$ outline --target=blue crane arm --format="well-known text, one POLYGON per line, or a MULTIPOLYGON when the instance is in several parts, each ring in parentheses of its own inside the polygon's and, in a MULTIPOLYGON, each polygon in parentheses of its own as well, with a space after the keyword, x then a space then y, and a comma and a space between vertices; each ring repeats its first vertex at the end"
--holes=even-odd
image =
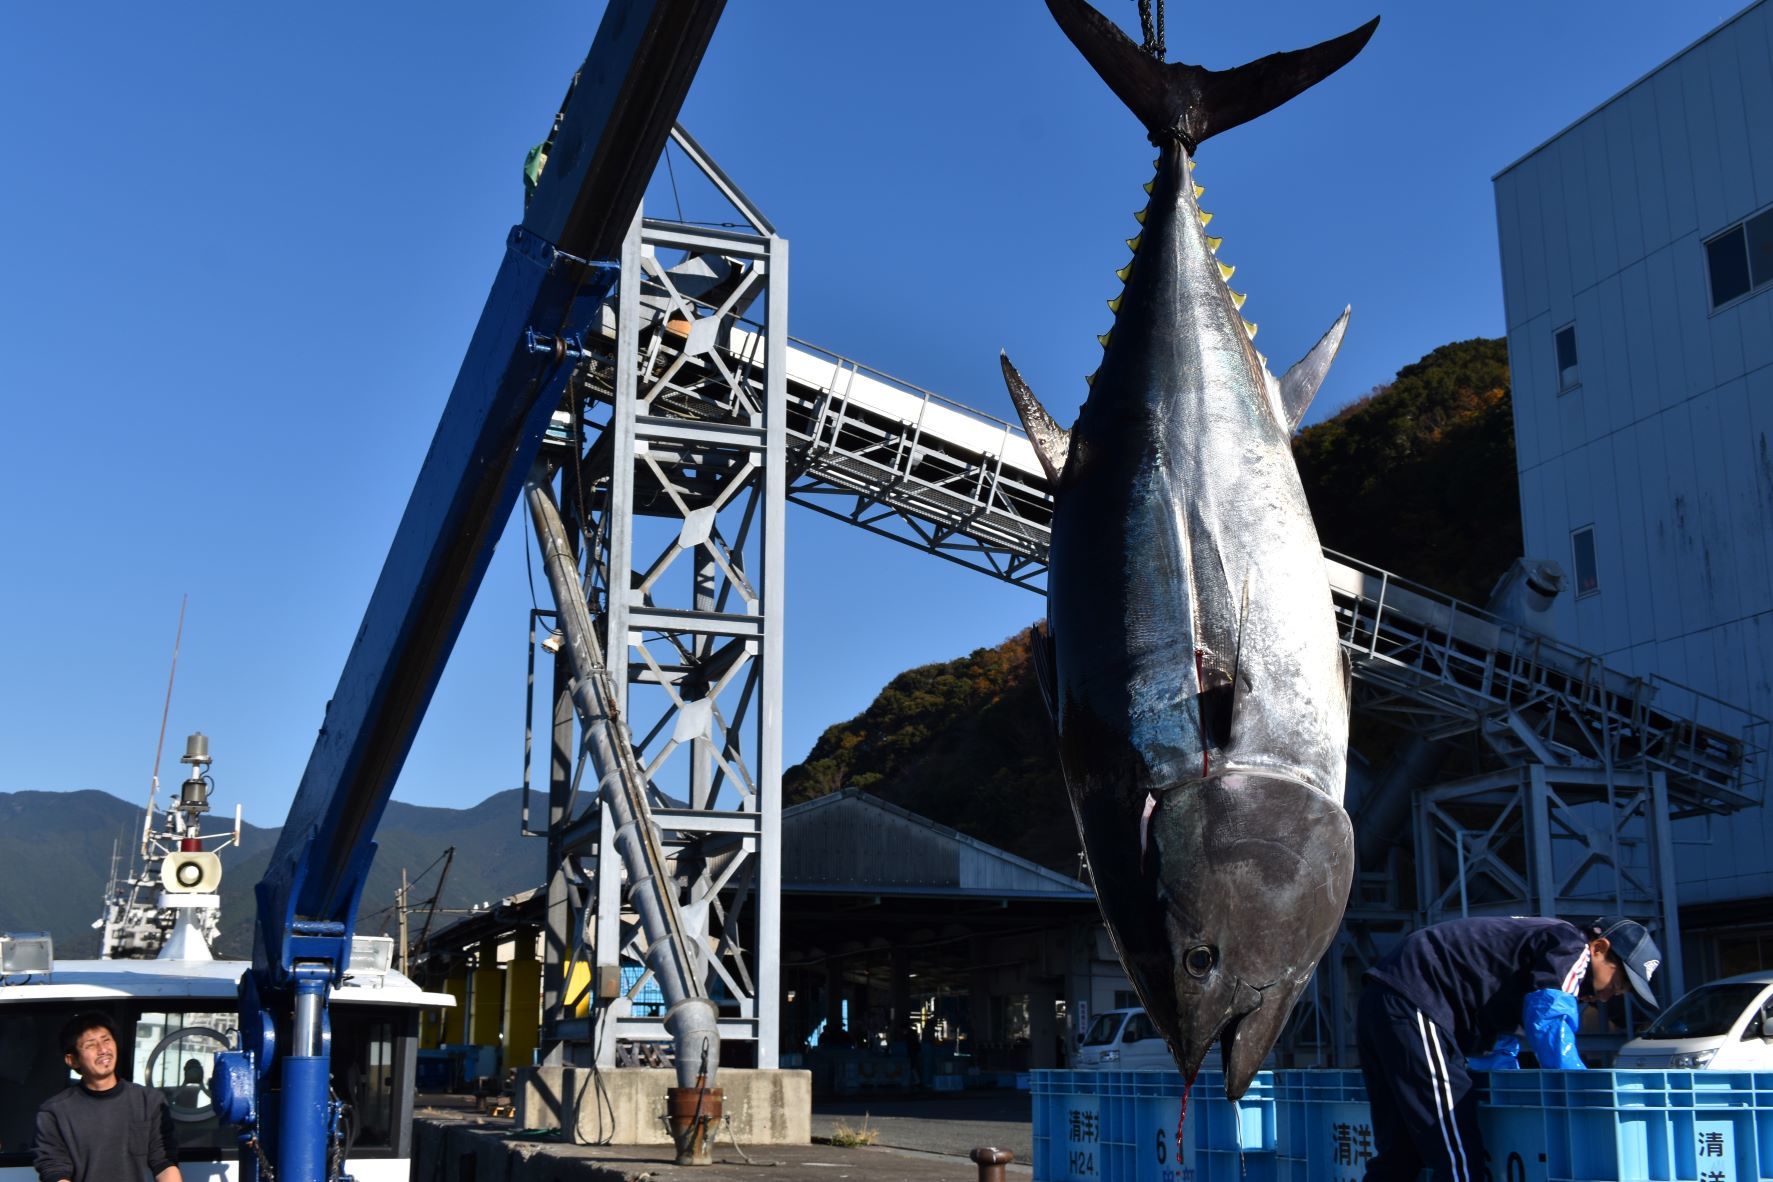
POLYGON ((565 347, 607 295, 614 269, 587 264, 520 228, 512 230, 502 265, 331 701, 268 869, 257 888, 258 920, 254 967, 267 991, 285 983, 297 962, 327 962, 335 984, 345 968, 348 939, 374 849, 373 835, 447 659, 575 360, 565 347))
POLYGON ((613 285, 613 270, 591 261, 616 256, 723 7, 725 0, 610 0, 555 136, 551 156, 521 225, 511 232, 508 248, 322 725, 267 871, 259 884, 255 971, 262 991, 288 986, 297 961, 327 962, 335 983, 345 968, 345 949, 374 847, 373 836, 408 751, 573 364, 563 347, 583 328, 613 285))
POLYGON ((216 1056, 212 1089, 218 1114, 241 1129, 240 1178, 256 1182, 271 1161, 282 1182, 317 1182, 337 1175, 342 1151, 341 1106, 332 1096, 328 996, 348 967, 349 941, 382 814, 458 633, 576 361, 575 341, 613 288, 614 267, 596 261, 617 254, 724 5, 724 0, 610 0, 554 134, 552 152, 520 226, 512 231, 498 273, 338 683, 268 868, 256 888, 258 911, 253 968, 240 985, 240 1046, 216 1056))

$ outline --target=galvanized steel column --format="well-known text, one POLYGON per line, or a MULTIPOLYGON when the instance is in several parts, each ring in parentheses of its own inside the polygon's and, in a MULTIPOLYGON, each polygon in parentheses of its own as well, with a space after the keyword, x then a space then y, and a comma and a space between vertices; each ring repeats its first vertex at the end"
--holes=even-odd
POLYGON ((762 617, 763 625, 758 782, 758 929, 756 937, 757 1015, 757 1063, 760 1068, 776 1068, 779 1061, 781 840, 782 704, 785 610, 786 422, 786 353, 788 338, 788 243, 774 234, 770 238, 766 379, 762 617))

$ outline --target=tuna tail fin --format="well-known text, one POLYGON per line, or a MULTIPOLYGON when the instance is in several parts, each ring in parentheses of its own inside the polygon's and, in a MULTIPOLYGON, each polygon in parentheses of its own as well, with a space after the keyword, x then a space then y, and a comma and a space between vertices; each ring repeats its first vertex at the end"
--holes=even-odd
POLYGON ((1343 339, 1352 309, 1345 306, 1345 311, 1313 348, 1285 374, 1279 383, 1283 408, 1287 418, 1286 426, 1289 433, 1295 431, 1326 375, 1343 339))
POLYGON ((1184 63, 1164 63, 1153 58, 1112 22, 1083 0, 1047 0, 1047 6, 1062 30, 1114 92, 1144 124, 1155 143, 1179 137, 1192 154, 1197 145, 1213 135, 1239 125, 1272 110, 1341 68, 1358 54, 1378 27, 1379 17, 1346 34, 1305 49, 1276 53, 1223 72, 1184 63))
POLYGON ((1050 481, 1056 485, 1069 457, 1071 434, 1056 423, 1028 386, 1005 353, 1000 352, 1000 361, 1006 385, 1038 458, 1050 481))

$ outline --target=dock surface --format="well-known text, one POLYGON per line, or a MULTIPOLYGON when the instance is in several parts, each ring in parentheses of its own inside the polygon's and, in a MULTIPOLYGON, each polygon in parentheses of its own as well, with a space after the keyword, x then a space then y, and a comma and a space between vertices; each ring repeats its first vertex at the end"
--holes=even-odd
POLYGON ((711 1167, 674 1166, 669 1147, 572 1145, 553 1133, 514 1129, 512 1119, 491 1117, 450 1102, 420 1102, 415 1111, 415 1179, 496 1179, 507 1182, 766 1182, 974 1182, 978 1168, 966 1157, 974 1147, 991 1145, 1016 1154, 1006 1173, 1010 1179, 1031 1177, 1032 1132, 1029 1095, 1018 1092, 835 1098, 815 1104, 812 1119, 814 1143, 801 1146, 736 1146, 723 1134, 716 1140, 711 1167), (839 1123, 858 1129, 864 1124, 879 1135, 874 1146, 847 1148, 828 1143, 839 1123))

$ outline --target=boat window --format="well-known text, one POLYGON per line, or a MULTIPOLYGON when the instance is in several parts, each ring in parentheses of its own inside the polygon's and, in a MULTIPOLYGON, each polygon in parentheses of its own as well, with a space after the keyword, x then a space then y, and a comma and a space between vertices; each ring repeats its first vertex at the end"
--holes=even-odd
POLYGON ((181 1150, 233 1150, 237 1145, 236 1131, 219 1123, 206 1085, 213 1075, 215 1055, 234 1046, 238 1019, 232 1011, 192 1010, 146 1010, 135 1021, 131 1078, 142 1085, 159 1089, 164 1095, 175 1124, 181 1150))
POLYGON ((1118 1012, 1099 1015, 1092 1024, 1081 1043, 1085 1046, 1106 1045, 1112 1043, 1124 1016, 1118 1012))
POLYGON ((76 1012, 95 1008, 89 1003, 41 1007, 9 1006, 0 1011, 0 1165, 28 1165, 37 1109, 49 1098, 78 1079, 66 1065, 58 1043, 61 1028, 76 1012))
POLYGON ((1660 1040, 1714 1037, 1725 1035, 1764 988, 1764 983, 1720 983, 1701 987, 1687 994, 1661 1015, 1641 1037, 1660 1040))
POLYGON ((383 1011, 377 1013, 339 1006, 331 1010, 334 1087, 347 1104, 347 1152, 369 1149, 387 1149, 393 1146, 396 1121, 396 1020, 383 1011))

